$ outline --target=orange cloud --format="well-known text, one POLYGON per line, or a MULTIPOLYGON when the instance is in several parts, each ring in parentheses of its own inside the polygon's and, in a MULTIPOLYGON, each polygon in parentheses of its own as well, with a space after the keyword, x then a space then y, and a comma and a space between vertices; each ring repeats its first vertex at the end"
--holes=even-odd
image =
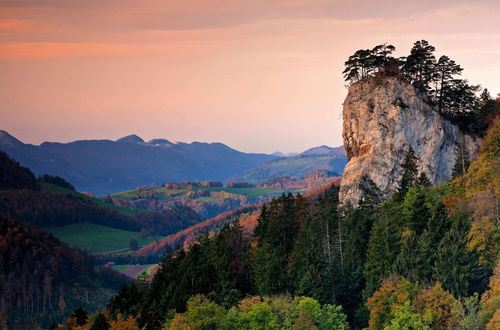
POLYGON ((29 32, 34 30, 36 26, 33 21, 25 20, 12 19, 8 19, 6 20, 0 20, 0 30, 10 31, 15 32, 29 32))
POLYGON ((123 53, 129 54, 138 51, 138 47, 133 45, 114 44, 104 43, 67 43, 45 42, 33 42, 31 43, 17 43, 0 45, 0 60, 23 59, 42 59, 98 55, 113 55, 123 53))

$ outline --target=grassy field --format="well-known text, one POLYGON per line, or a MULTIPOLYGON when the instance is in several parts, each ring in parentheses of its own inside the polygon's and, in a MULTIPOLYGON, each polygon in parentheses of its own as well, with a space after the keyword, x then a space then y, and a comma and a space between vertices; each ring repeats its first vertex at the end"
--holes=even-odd
MULTIPOLYGON (((280 195, 283 193, 291 192, 293 193, 302 192, 302 190, 280 190, 282 189, 256 187, 248 188, 232 188, 210 187, 193 187, 191 191, 197 191, 201 190, 211 192, 224 192, 237 195, 245 196, 250 198, 269 197, 275 197, 280 195)), ((172 199, 186 196, 190 190, 185 188, 175 189, 168 189, 164 187, 160 187, 158 188, 150 188, 145 192, 141 192, 134 190, 122 192, 112 195, 113 197, 125 200, 132 200, 149 193, 154 194, 154 199, 167 201, 172 199)), ((216 201, 219 198, 212 196, 201 196, 193 199, 195 199, 201 202, 216 201)))
POLYGON ((137 239, 139 246, 142 246, 150 243, 160 238, 160 237, 149 238, 143 239, 138 232, 132 232, 93 224, 87 223, 78 223, 65 226, 48 228, 46 229, 57 237, 71 246, 93 253, 98 252, 108 252, 128 248, 131 237, 137 239))
POLYGON ((112 268, 112 269, 116 271, 121 272, 121 273, 130 268, 134 266, 135 265, 115 265, 110 267, 112 268))
POLYGON ((113 269, 129 277, 134 279, 138 278, 138 276, 144 273, 149 274, 151 270, 157 264, 148 264, 144 265, 117 265, 110 267, 113 269))

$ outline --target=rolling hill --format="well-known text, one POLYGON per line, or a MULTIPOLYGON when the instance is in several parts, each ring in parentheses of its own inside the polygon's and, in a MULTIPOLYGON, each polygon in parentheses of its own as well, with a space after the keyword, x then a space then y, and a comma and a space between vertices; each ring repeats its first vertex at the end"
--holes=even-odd
POLYGON ((235 175, 231 176, 227 181, 257 183, 277 177, 303 178, 308 173, 319 170, 325 170, 331 172, 331 176, 339 176, 342 172, 347 162, 346 154, 342 146, 334 148, 326 146, 319 146, 305 151, 298 155, 290 157, 282 157, 265 162, 235 175))
POLYGON ((37 175, 48 174, 61 176, 76 186, 77 190, 89 192, 98 195, 104 195, 133 188, 139 185, 168 181, 197 180, 211 180, 220 181, 276 157, 271 155, 263 154, 244 153, 231 148, 221 143, 173 143, 164 139, 156 139, 146 142, 135 134, 114 141, 108 140, 85 140, 63 143, 45 142, 39 145, 26 144, 4 131, 0 131, 0 149, 23 165, 28 167, 37 175))
MULTIPOLYGON (((225 212, 214 217, 203 221, 176 233, 142 247, 137 253, 141 255, 153 255, 164 254, 167 250, 182 246, 186 247, 190 245, 199 233, 206 232, 217 231, 225 224, 232 222, 239 222, 245 229, 246 233, 252 233, 257 223, 257 220, 260 214, 262 206, 267 202, 245 206, 225 212)), ((340 184, 340 178, 332 178, 329 182, 318 188, 304 193, 303 196, 311 201, 315 201, 329 189, 340 184)))

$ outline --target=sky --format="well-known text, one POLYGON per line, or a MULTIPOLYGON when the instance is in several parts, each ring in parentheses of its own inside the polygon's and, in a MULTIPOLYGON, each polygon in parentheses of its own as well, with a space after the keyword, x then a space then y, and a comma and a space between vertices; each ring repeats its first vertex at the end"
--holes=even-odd
POLYGON ((415 40, 425 39, 435 46, 437 55, 446 54, 465 68, 462 76, 496 94, 500 92, 500 0, 422 0, 418 1, 386 0, 181 0, 0 0, 0 127, 26 143, 38 144, 44 141, 66 142, 81 139, 114 139, 135 133, 145 139, 164 138, 174 141, 222 142, 245 152, 296 152, 320 145, 338 146, 342 144, 342 103, 347 93, 346 83, 342 79, 343 62, 355 51, 387 42, 396 46, 396 56, 406 55, 415 40))

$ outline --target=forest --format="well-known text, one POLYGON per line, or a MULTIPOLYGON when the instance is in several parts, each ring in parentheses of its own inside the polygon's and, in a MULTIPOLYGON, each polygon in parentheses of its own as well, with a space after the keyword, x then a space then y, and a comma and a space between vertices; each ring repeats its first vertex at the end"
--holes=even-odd
POLYGON ((500 122, 495 120, 483 141, 480 156, 464 169, 462 160, 457 161, 454 177, 450 182, 431 186, 426 176, 416 171, 418 160, 410 148, 404 162, 405 169, 398 191, 390 198, 384 198, 370 181, 364 182, 365 195, 358 208, 338 205, 338 187, 334 186, 314 201, 299 195, 285 194, 262 207, 257 226, 251 236, 236 222, 224 225, 218 233, 202 233, 188 249, 170 251, 150 285, 138 283, 123 288, 110 302, 107 309, 80 322, 73 315, 66 324, 78 324, 83 328, 131 326, 149 329, 347 329, 496 329, 499 321, 498 210, 498 195, 500 187, 500 122))
POLYGON ((130 280, 105 268, 94 270, 91 258, 78 250, 72 249, 49 234, 30 225, 20 223, 10 218, 1 218, 0 223, 0 288, 1 295, 0 308, 0 324, 1 328, 24 329, 47 328, 53 323, 65 317, 78 307, 91 311, 103 308, 114 292, 130 280))

